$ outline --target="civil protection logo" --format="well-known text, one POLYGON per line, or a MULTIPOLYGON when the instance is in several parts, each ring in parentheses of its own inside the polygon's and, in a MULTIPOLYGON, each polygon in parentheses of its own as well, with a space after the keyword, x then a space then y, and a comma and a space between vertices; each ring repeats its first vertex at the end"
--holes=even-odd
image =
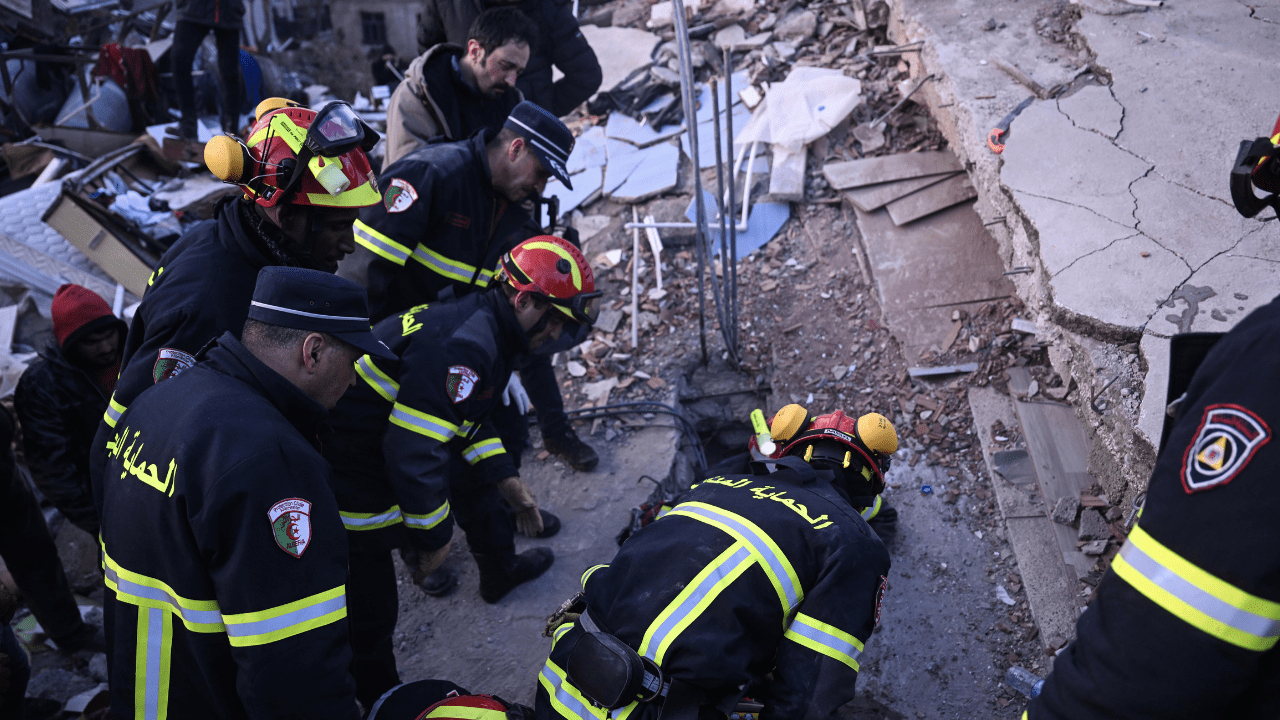
POLYGON ((458 403, 468 398, 472 393, 479 378, 478 374, 468 367, 459 365, 449 367, 446 382, 446 392, 454 404, 458 403))
POLYGON ((290 498, 281 501, 272 506, 268 512, 275 541, 280 548, 294 557, 300 558, 309 545, 311 535, 310 510, 313 504, 301 498, 290 498))
POLYGON ((174 377, 195 364, 195 359, 190 354, 174 348, 162 348, 157 355, 157 359, 153 367, 153 382, 156 383, 174 377))
POLYGON ((408 210, 418 198, 416 190, 409 182, 401 178, 394 178, 384 193, 384 202, 388 213, 399 213, 408 210))
POLYGON ((1254 413, 1240 406, 1231 404, 1220 404, 1207 407, 1194 439, 1185 452, 1182 465, 1181 478, 1185 492, 1192 493, 1227 484, 1245 467, 1258 449, 1270 440, 1271 432, 1266 423, 1254 413))

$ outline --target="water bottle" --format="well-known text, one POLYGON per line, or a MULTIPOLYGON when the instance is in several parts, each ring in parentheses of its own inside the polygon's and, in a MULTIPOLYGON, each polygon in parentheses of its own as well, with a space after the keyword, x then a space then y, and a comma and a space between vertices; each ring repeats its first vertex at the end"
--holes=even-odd
POLYGON ((1004 679, 1005 683, 1018 692, 1029 698, 1035 698, 1040 694, 1044 680, 1030 671, 1020 666, 1011 666, 1007 671, 1004 679))

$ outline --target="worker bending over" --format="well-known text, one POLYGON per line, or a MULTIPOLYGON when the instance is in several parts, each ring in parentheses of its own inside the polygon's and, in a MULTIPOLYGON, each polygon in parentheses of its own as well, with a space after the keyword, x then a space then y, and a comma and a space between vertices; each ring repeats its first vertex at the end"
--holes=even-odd
POLYGON ((626 541, 610 565, 592 567, 584 575, 579 619, 555 628, 552 652, 540 675, 536 705, 537 717, 581 720, 611 717, 621 720, 698 717, 700 708, 728 713, 745 694, 764 704, 763 718, 827 718, 852 699, 864 643, 876 625, 890 564, 887 551, 850 502, 851 498, 876 495, 882 488, 889 458, 868 448, 895 434, 892 425, 866 417, 856 422, 839 411, 818 418, 786 443, 774 474, 713 476, 694 486, 670 512, 626 541))

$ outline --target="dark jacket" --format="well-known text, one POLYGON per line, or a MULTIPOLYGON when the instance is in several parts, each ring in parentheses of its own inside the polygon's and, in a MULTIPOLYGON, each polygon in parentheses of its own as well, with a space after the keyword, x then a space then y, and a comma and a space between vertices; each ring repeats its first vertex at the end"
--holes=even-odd
POLYGON ((384 166, 389 166, 407 154, 439 139, 454 141, 466 139, 482 128, 495 134, 501 130, 509 113, 524 98, 519 90, 513 87, 495 99, 485 95, 464 81, 455 65, 465 53, 465 47, 446 43, 433 47, 412 62, 392 96, 387 108, 387 130, 384 166))
POLYGON ((104 419, 108 427, 143 390, 180 371, 205 344, 227 331, 239 338, 247 316, 259 270, 271 263, 251 239, 241 217, 237 198, 220 200, 213 219, 193 226, 162 256, 133 319, 124 347, 119 381, 104 419))
POLYGON ((401 358, 396 363, 364 356, 357 361, 358 384, 346 393, 330 416, 329 430, 324 436, 324 455, 334 468, 336 493, 344 524, 351 533, 352 547, 362 550, 388 549, 409 542, 428 552, 443 546, 452 535, 446 466, 455 454, 477 469, 486 483, 518 475, 514 462, 485 418, 503 393, 515 356, 527 352, 527 340, 502 292, 494 290, 425 306, 380 321, 373 334, 401 358))
MULTIPOLYGON (((69 521, 96 538, 100 524, 93 506, 89 467, 90 447, 108 404, 108 397, 101 388, 86 372, 70 363, 61 350, 55 347, 44 352, 23 374, 15 391, 14 404, 23 432, 23 444, 26 461, 38 488, 69 521)), ((123 333, 125 323, 119 322, 123 333)))
MULTIPOLYGON (((761 476, 712 477, 695 486, 674 509, 624 542, 611 564, 588 569, 582 581, 589 615, 596 625, 656 662, 667 674, 702 691, 707 703, 727 712, 746 693, 766 706, 761 718, 834 718, 837 710, 852 699, 863 646, 876 624, 890 563, 886 549, 845 497, 826 480, 804 465, 761 476)), ((537 715, 541 720, 575 716, 560 709, 565 706, 587 718, 593 716, 565 674, 566 659, 584 629, 567 623, 556 630, 551 654, 539 677, 537 715)), ((615 712, 613 717, 634 720, 657 717, 657 706, 629 706, 615 712)))
POLYGON ((112 717, 133 718, 140 704, 165 705, 171 718, 263 718, 294 717, 357 718, 346 617, 347 544, 330 486, 330 469, 314 445, 326 412, 320 405, 253 356, 228 332, 198 365, 142 394, 121 417, 94 487, 100 513, 107 592, 104 603, 111 670, 112 717))
MULTIPOLYGON (((537 104, 558 117, 567 115, 598 91, 603 78, 601 67, 594 52, 580 31, 569 0, 523 0, 513 5, 533 20, 538 29, 538 39, 525 70, 516 83, 526 99, 537 104), (553 83, 552 66, 565 75, 553 83)), ((501 5, 480 0, 427 0, 419 27, 418 43, 420 54, 443 41, 466 46, 471 25, 483 10, 501 5)))
POLYGON ((1280 717, 1280 526, 1275 514, 1280 502, 1280 445, 1272 435, 1280 424, 1280 298, 1250 314, 1215 345, 1193 377, 1178 419, 1156 464, 1139 520, 1077 625, 1077 640, 1059 655, 1039 697, 1029 705, 1030 720, 1089 720, 1105 718, 1179 718, 1247 720, 1280 717))
POLYGON ((177 20, 190 22, 213 27, 238 29, 242 27, 245 9, 243 0, 177 0, 176 4, 177 14, 177 20))
POLYGON ((357 250, 341 262, 339 274, 367 288, 373 321, 420 304, 436 300, 447 287, 458 297, 488 286, 503 253, 525 238, 540 234, 526 211, 495 194, 485 146, 487 132, 459 142, 433 144, 409 154, 385 169, 379 179, 385 202, 362 209, 354 228, 357 250))

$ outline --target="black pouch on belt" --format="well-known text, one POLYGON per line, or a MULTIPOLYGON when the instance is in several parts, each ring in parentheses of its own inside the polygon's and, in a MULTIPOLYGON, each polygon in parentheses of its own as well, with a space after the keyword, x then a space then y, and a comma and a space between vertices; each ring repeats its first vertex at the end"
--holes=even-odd
POLYGON ((571 683, 580 690, 585 697, 599 706, 612 710, 623 707, 633 702, 651 702, 664 695, 667 688, 658 666, 612 635, 601 632, 587 632, 579 637, 567 660, 566 673, 571 683))

